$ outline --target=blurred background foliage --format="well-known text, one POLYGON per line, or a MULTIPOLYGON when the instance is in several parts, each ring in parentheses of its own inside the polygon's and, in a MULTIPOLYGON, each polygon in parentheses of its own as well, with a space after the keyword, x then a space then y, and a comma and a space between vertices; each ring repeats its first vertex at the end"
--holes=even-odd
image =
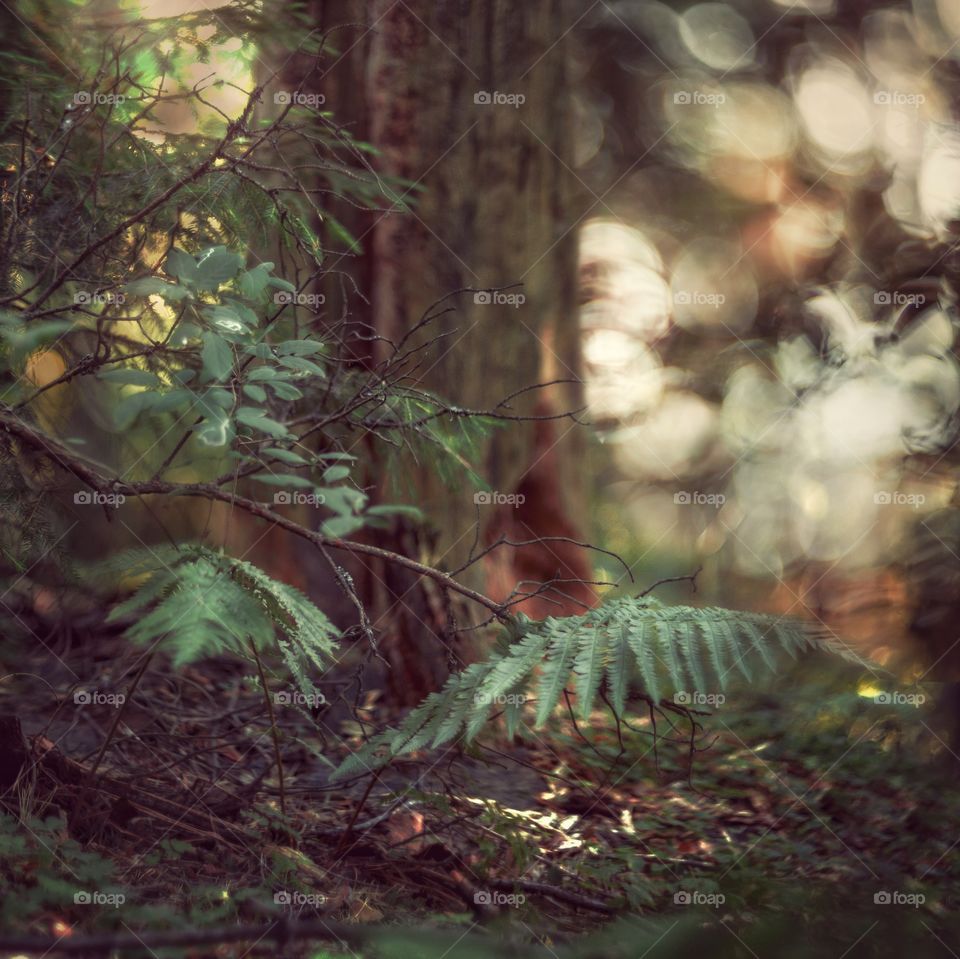
MULTIPOLYGON (((582 352, 597 472, 591 475, 594 540, 624 555, 640 581, 690 573, 702 563, 698 599, 817 618, 911 680, 955 681, 960 562, 960 516, 955 475, 960 379, 956 348, 960 221, 960 15, 954 0, 896 2, 743 0, 689 4, 607 0, 586 8, 576 23, 574 177, 588 199, 579 230, 582 352)), ((117 123, 130 127, 127 158, 103 173, 131 202, 170 183, 165 150, 186 162, 223 135, 258 67, 259 56, 309 32, 306 6, 248 3, 215 8, 187 1, 132 4, 31 1, 0 14, 6 33, 0 96, 7 117, 29 104, 33 91, 56 90, 63 109, 35 117, 30 168, 39 181, 58 160, 49 144, 75 123, 74 77, 97 73, 95 38, 135 30, 138 43, 113 66, 150 86, 165 77, 173 95, 151 122, 138 122, 136 101, 117 104, 117 123), (211 78, 203 100, 175 96, 211 78)), ((775 915, 728 936, 715 916, 616 928, 572 955, 635 955, 671 931, 670 953, 809 955, 816 946, 790 937, 798 915, 813 928, 829 912, 821 948, 850 945, 849 955, 898 954, 919 935, 932 956, 941 954, 918 914, 882 918, 884 933, 856 939, 875 920, 861 879, 832 874, 828 902, 771 872, 783 861, 806 877, 833 862, 799 836, 790 846, 767 846, 723 885, 738 908, 756 901, 754 886, 762 884, 775 915)), ((773 761, 796 761, 808 773, 867 740, 833 776, 882 798, 884 783, 908 791, 920 764, 915 710, 864 711, 883 687, 837 676, 819 662, 808 668, 799 705, 782 686, 735 717, 738 734, 773 761)), ((274 206, 230 178, 212 179, 217 217, 182 216, 154 225, 199 245, 249 242, 280 228, 291 241, 293 280, 309 275, 309 252, 322 241, 354 246, 334 221, 315 234, 312 203, 291 197, 298 218, 279 222, 274 206)), ((5 279, 20 296, 49 268, 49 244, 76 252, 125 208, 108 200, 79 214, 78 196, 59 191, 16 243, 18 270, 1 263, 5 279)), ((59 536, 53 521, 43 514, 43 475, 7 485, 0 511, 22 529, 3 547, 14 572, 33 566, 59 536)), ((951 791, 917 793, 895 850, 891 808, 878 813, 877 848, 891 848, 890 880, 909 890, 910 828, 922 832, 936 852, 955 815, 951 791)), ((105 251, 87 285, 98 290, 125 281, 130 249, 153 265, 164 248, 148 231, 105 251)), ((67 368, 42 345, 64 331, 53 325, 14 343, 40 383, 67 368)), ((25 169, 20 142, 4 137, 5 180, 25 169)), ((955 882, 953 861, 931 855, 928 883, 955 882)), ((741 794, 745 782, 721 772, 710 787, 741 794)), ((113 423, 124 444, 150 446, 150 437, 113 423)), ((336 166, 328 184, 338 191, 356 171, 336 166)), ((424 943, 398 944, 390 954, 427 954, 424 943)), ((373 186, 354 180, 357 201, 371 202, 373 186)), ((653 897, 645 873, 631 893, 653 897)), ((923 748, 945 748, 946 735, 933 734, 923 748)), ((364 150, 331 136, 330 149, 364 150)), ((667 588, 687 600, 688 582, 667 588)), ((602 577, 616 582, 621 572, 612 564, 602 577)), ((10 451, 0 445, 0 469, 6 469, 10 451)))
POLYGON ((955 678, 952 582, 960 563, 953 525, 960 374, 956 356, 960 165, 958 114, 960 22, 954 0, 883 3, 747 0, 685 4, 622 1, 597 5, 582 20, 576 175, 593 197, 589 220, 581 230, 581 323, 590 415, 610 456, 596 488, 597 517, 610 546, 623 550, 651 578, 705 568, 698 582, 712 599, 817 617, 885 662, 901 661, 915 678, 955 678), (936 624, 915 622, 933 604, 936 624))

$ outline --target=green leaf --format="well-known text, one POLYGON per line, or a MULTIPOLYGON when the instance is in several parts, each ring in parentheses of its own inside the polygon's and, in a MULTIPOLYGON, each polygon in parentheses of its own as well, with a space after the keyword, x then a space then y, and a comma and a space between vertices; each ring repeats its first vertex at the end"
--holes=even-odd
POLYGON ((100 566, 94 575, 112 584, 122 575, 148 576, 135 593, 112 609, 109 620, 133 619, 126 633, 133 642, 160 647, 172 656, 174 664, 182 665, 210 656, 220 656, 230 653, 249 659, 249 643, 262 648, 275 642, 295 681, 305 693, 313 693, 310 671, 323 671, 332 663, 336 630, 324 614, 296 590, 273 579, 253 565, 201 548, 155 546, 118 555, 100 566), (274 638, 277 629, 286 637, 279 641, 274 638))
POLYGON ((267 396, 266 390, 262 387, 256 384, 246 383, 243 387, 243 393, 248 397, 255 402, 262 403, 266 402, 267 396))
POLYGON ((262 297, 267 287, 269 276, 269 272, 273 267, 273 263, 263 263, 250 270, 241 273, 237 279, 237 288, 242 295, 251 300, 256 300, 262 297))
POLYGON ((310 360, 301 357, 293 356, 280 357, 280 363, 286 368, 300 372, 306 372, 324 376, 326 371, 322 367, 310 360))
POLYGON ((345 516, 350 515, 363 509, 368 497, 360 491, 347 486, 338 487, 323 487, 317 490, 324 495, 326 505, 335 512, 345 516))
MULTIPOLYGON (((628 642, 635 655, 636 667, 642 682, 643 691, 656 703, 661 699, 658 665, 661 661, 656 652, 655 639, 657 632, 656 621, 648 615, 645 609, 642 607, 628 619, 628 642)), ((672 678, 674 689, 678 689, 683 682, 672 678)))
POLYGON ((618 637, 611 637, 611 654, 607 668, 607 680, 610 691, 611 702, 615 713, 619 718, 624 715, 626 697, 630 676, 630 630, 627 623, 622 623, 618 637))
POLYGON ((144 370, 132 368, 116 368, 108 370, 100 370, 97 375, 98 379, 109 382, 125 385, 131 385, 153 387, 161 387, 161 382, 155 373, 144 370))
POLYGON ((305 488, 314 489, 316 484, 307 477, 293 474, 281 474, 259 473, 252 476, 252 479, 264 484, 273 486, 305 488))
POLYGON ((347 478, 350 474, 350 469, 344 466, 336 465, 330 467, 324 471, 322 478, 324 482, 331 483, 347 478))
POLYGON ((329 229, 332 236, 337 239, 345 243, 348 249, 352 252, 358 252, 361 248, 359 242, 338 220, 327 212, 324 217, 324 225, 329 229))
POLYGON ((600 682, 603 664, 607 653, 608 635, 598 627, 591 633, 585 629, 580 644, 580 649, 575 659, 573 668, 576 675, 575 688, 578 700, 578 709, 584 721, 589 720, 593 703, 593 699, 600 682))
POLYGON ((224 413, 220 412, 209 417, 197 430, 197 438, 203 445, 211 447, 222 447, 230 444, 235 436, 235 431, 230 417, 224 413))
POLYGON ((200 290, 216 291, 220 285, 233 279, 243 264, 243 258, 221 246, 209 249, 200 255, 197 261, 197 276, 195 284, 200 290))
MULTIPOLYGON (((234 397, 230 391, 222 389, 208 389, 194 394, 194 408, 196 413, 213 421, 218 422, 228 415, 234 404, 234 397)), ((200 425, 196 424, 193 429, 201 429, 200 425)))
POLYGON ((570 623, 569 618, 554 630, 552 640, 548 649, 538 690, 538 701, 536 717, 536 725, 543 725, 554 710, 565 687, 576 650, 576 630, 574 624, 570 623))
POLYGON ((241 407, 237 410, 236 417, 237 421, 252 428, 276 437, 284 437, 288 435, 288 430, 284 425, 266 416, 261 410, 251 407, 241 407))
POLYGON ((191 296, 190 291, 183 287, 163 280, 158 277, 151 276, 128 282, 125 287, 125 291, 132 296, 148 296, 157 293, 166 299, 177 302, 191 296))
POLYGON ((246 371, 245 377, 247 381, 270 381, 276 379, 284 374, 271 367, 259 366, 246 371))
POLYGON ((163 268, 169 274, 176 277, 183 282, 192 285, 196 283, 198 275, 197 263, 193 256, 178 248, 173 248, 164 262, 163 268))
POLYGON ((0 330, 0 335, 11 347, 10 361, 12 365, 17 365, 34 352, 53 343, 76 325, 70 320, 35 320, 26 325, 18 321, 10 322, 5 320, 0 330))
POLYGON ((226 305, 219 304, 203 311, 203 315, 216 327, 221 331, 234 334, 248 332, 248 327, 236 309, 226 305))
POLYGON ((301 390, 292 384, 277 379, 268 383, 276 396, 283 400, 290 401, 295 401, 302 398, 304 394, 301 390))
POLYGON ((117 429, 121 431, 128 429, 136 420, 144 409, 144 401, 149 394, 142 392, 137 392, 124 397, 112 407, 112 418, 117 429))
MULTIPOLYGON (((623 598, 606 603, 583 615, 534 622, 518 614, 508 622, 507 634, 485 661, 450 677, 440 692, 433 694, 405 717, 398 729, 378 734, 333 773, 338 780, 352 770, 381 767, 389 757, 432 742, 448 742, 459 728, 466 743, 483 728, 491 701, 508 691, 523 697, 530 686, 538 684, 537 726, 548 721, 573 673, 581 714, 586 716, 604 675, 615 711, 622 717, 627 703, 627 689, 631 679, 639 679, 642 693, 656 702, 660 697, 660 674, 671 685, 665 696, 684 690, 685 679, 680 660, 686 660, 696 684, 709 663, 737 660, 738 654, 758 654, 756 643, 763 642, 772 663, 772 651, 791 652, 808 646, 832 652, 864 668, 869 666, 860 656, 814 625, 757 614, 714 608, 665 607, 650 598, 623 598), (722 644, 724 657, 714 659, 708 647, 722 644), (472 693, 477 708, 463 708, 465 694, 472 693), (667 662, 661 662, 658 652, 666 655, 667 662)), ((519 709, 507 718, 513 728, 519 720, 519 709)))
POLYGON ((307 356, 316 354, 322 352, 324 348, 323 344, 319 342, 311 340, 290 340, 277 345, 276 350, 277 355, 282 356, 307 356))
POLYGON ((171 339, 178 345, 186 345, 192 340, 197 340, 201 339, 203 331, 197 324, 191 322, 183 321, 177 327, 175 333, 177 334, 171 339))
POLYGON ((364 524, 361 518, 353 516, 341 516, 328 517, 322 524, 321 529, 323 535, 333 538, 342 538, 362 528, 364 524))
POLYGON ((187 389, 174 389, 160 393, 146 393, 136 394, 143 398, 141 409, 158 413, 169 412, 181 408, 189 408, 195 400, 195 394, 187 389))
POLYGON ((268 639, 270 628, 264 614, 241 588, 227 577, 217 578, 215 572, 202 577, 198 575, 183 578, 176 586, 175 592, 137 621, 126 633, 131 642, 147 645, 159 637, 174 639, 172 665, 176 668, 222 652, 246 653, 246 639, 254 635, 263 646, 268 639))
POLYGON ((293 465, 307 465, 308 461, 301 455, 293 451, 275 447, 264 448, 261 454, 275 458, 283 462, 293 465))
POLYGON ((208 331, 203 334, 203 348, 201 354, 205 378, 217 381, 223 380, 233 369, 234 357, 231 346, 218 334, 208 331))
POLYGON ((398 504, 394 505, 386 504, 382 504, 373 506, 366 510, 366 515, 381 516, 402 515, 407 516, 419 522, 424 521, 424 515, 420 509, 411 505, 398 504))

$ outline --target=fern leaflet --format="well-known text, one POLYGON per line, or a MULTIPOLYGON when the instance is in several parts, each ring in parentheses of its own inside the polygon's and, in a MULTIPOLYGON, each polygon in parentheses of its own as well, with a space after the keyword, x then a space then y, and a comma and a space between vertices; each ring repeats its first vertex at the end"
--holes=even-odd
POLYGON ((588 717, 600 689, 606 688, 616 714, 623 715, 630 686, 653 703, 687 690, 702 692, 725 689, 735 669, 750 677, 748 660, 759 660, 768 670, 776 668, 775 652, 779 649, 793 655, 804 649, 823 649, 865 667, 865 661, 826 631, 808 623, 784 620, 773 616, 714 608, 666 607, 650 597, 612 601, 581 616, 535 622, 519 615, 509 626, 514 642, 500 645, 487 660, 450 677, 441 691, 431 695, 396 728, 377 735, 336 770, 335 779, 381 767, 393 757, 425 746, 445 744, 459 734, 471 742, 509 691, 506 713, 511 734, 520 720, 520 705, 538 670, 536 726, 541 726, 551 717, 573 674, 580 715, 588 717))
POLYGON ((122 576, 142 579, 133 594, 113 607, 107 621, 135 620, 127 629, 128 638, 143 645, 161 644, 172 656, 174 665, 183 665, 204 657, 228 652, 247 656, 251 642, 258 648, 268 647, 275 641, 287 668, 305 697, 316 693, 310 674, 324 671, 333 660, 337 631, 327 617, 297 589, 273 579, 253 564, 198 546, 181 548, 161 546, 125 552, 100 565, 97 578, 115 581, 122 576))

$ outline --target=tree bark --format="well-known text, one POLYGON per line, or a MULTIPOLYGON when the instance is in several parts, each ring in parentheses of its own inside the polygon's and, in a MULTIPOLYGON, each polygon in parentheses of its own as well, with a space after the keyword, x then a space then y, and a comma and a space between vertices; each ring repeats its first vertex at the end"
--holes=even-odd
MULTIPOLYGON (((576 176, 572 173, 571 30, 577 15, 569 0, 440 0, 369 0, 365 24, 356 24, 358 4, 334 0, 316 6, 317 28, 330 36, 338 50, 315 82, 336 120, 380 151, 374 162, 378 172, 418 186, 404 190, 414 209, 366 212, 334 199, 330 211, 361 241, 362 253, 330 254, 324 290, 331 320, 345 309, 395 343, 441 298, 456 291, 507 287, 519 299, 497 304, 490 295, 459 293, 425 335, 441 336, 423 364, 424 386, 462 409, 486 409, 538 382, 580 378, 576 316, 576 176)), ((499 536, 526 541, 541 535, 579 537, 585 489, 574 467, 583 444, 582 430, 568 419, 551 424, 514 423, 494 432, 475 465, 496 492, 527 497, 522 507, 475 505, 476 490, 465 480, 450 490, 433 471, 408 459, 409 480, 434 532, 418 539, 402 528, 384 546, 422 551, 420 557, 454 570, 499 536)), ((381 648, 393 667, 395 696, 410 703, 435 687, 460 654, 449 648, 448 619, 462 617, 408 578, 372 563, 354 576, 386 638, 381 648)), ((506 597, 518 582, 590 577, 589 564, 580 548, 556 543, 517 551, 502 547, 463 574, 471 586, 506 597)), ((565 383, 517 396, 503 412, 519 415, 559 413, 582 405, 579 384, 565 383)), ((533 616, 579 612, 594 601, 591 589, 562 586, 522 608, 533 616)), ((380 498, 398 500, 385 489, 382 464, 374 462, 370 477, 380 498)), ((376 363, 386 345, 381 343, 366 360, 376 363)))

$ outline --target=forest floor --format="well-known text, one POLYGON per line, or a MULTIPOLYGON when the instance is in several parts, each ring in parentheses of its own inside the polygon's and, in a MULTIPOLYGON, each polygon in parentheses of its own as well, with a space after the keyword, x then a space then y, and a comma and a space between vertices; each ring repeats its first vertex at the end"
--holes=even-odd
MULTIPOLYGON (((5 932, 58 936, 108 932, 148 934, 290 919, 323 921, 329 950, 377 957, 390 949, 342 931, 393 925, 444 930, 435 955, 469 955, 479 935, 484 955, 497 955, 491 936, 547 949, 546 954, 618 955, 619 942, 634 946, 647 934, 663 956, 683 955, 679 940, 712 928, 715 955, 758 955, 746 942, 779 922, 793 929, 843 902, 831 940, 850 947, 889 945, 898 934, 922 936, 932 955, 956 955, 954 917, 960 903, 960 796, 927 753, 938 744, 931 713, 911 707, 880 709, 851 678, 811 664, 764 693, 733 697, 707 715, 692 742, 688 725, 660 729, 656 748, 647 714, 620 726, 598 712, 587 727, 560 718, 548 731, 525 728, 509 743, 495 728, 473 748, 412 754, 350 784, 330 783, 329 772, 358 739, 355 721, 284 707, 274 710, 282 736, 274 741, 268 709, 252 681, 226 660, 176 672, 150 668, 119 718, 110 677, 124 689, 136 654, 106 642, 94 662, 62 659, 0 684, 0 788, 6 813, 0 820, 0 927, 5 932), (657 924, 578 954, 583 935, 625 916, 657 924), (93 692, 75 679, 86 674, 99 676, 93 692), (274 765, 277 748, 283 756, 283 783, 274 765)), ((192 946, 187 955, 253 955, 246 948, 192 946)), ((316 949, 289 945, 288 954, 322 956, 316 949)), ((397 955, 432 955, 422 942, 397 955)), ((386 719, 368 693, 369 716, 386 719)))

